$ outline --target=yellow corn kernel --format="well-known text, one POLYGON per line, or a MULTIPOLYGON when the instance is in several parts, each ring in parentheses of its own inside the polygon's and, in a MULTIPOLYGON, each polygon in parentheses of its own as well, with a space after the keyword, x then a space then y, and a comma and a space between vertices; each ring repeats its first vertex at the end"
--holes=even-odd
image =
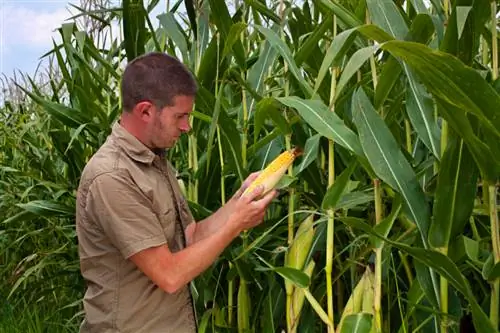
POLYGON ((255 190, 257 186, 262 185, 264 186, 264 190, 261 196, 265 195, 267 193, 272 190, 283 176, 295 159, 301 152, 299 148, 295 148, 283 152, 270 163, 259 175, 248 187, 244 192, 243 195, 250 193, 255 190))

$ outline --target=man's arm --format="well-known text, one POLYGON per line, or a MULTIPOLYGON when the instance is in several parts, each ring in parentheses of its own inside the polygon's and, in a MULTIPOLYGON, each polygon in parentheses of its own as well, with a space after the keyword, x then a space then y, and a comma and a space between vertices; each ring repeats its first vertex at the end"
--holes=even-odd
POLYGON ((251 195, 243 197, 235 198, 234 204, 226 213, 226 223, 202 239, 177 252, 173 253, 169 250, 168 246, 164 245, 143 250, 131 256, 130 260, 136 264, 154 283, 167 292, 173 293, 187 284, 207 269, 242 230, 249 229, 261 223, 263 219, 266 208, 275 196, 276 192, 271 192, 259 200, 254 200, 262 191, 262 187, 251 195))

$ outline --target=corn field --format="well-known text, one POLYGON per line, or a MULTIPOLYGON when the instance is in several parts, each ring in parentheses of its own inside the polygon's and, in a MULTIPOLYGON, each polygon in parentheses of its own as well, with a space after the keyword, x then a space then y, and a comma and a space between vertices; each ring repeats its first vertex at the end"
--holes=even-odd
POLYGON ((239 0, 228 3, 218 0, 153 1, 125 0, 117 7, 82 9, 81 15, 98 20, 101 28, 88 32, 69 20, 58 31, 62 41, 48 51, 59 74, 53 76, 42 86, 31 78, 18 87, 25 98, 6 100, 0 108, 0 212, 0 332, 76 332, 83 315, 81 304, 85 286, 79 271, 75 225, 75 196, 80 174, 86 162, 104 141, 120 111, 119 83, 124 63, 145 52, 158 51, 176 55, 195 74, 199 87, 190 131, 167 154, 177 170, 194 217, 201 220, 226 202, 250 173, 264 168, 283 151, 298 147, 302 151, 279 184, 280 194, 271 205, 262 225, 243 234, 191 286, 197 312, 199 332, 329 332, 440 332, 498 332, 500 311, 500 239, 499 216, 500 134, 500 95, 498 33, 498 1, 482 0, 239 0), (117 21, 121 28, 117 36, 105 29, 117 21), (156 18, 148 15, 154 8, 162 10, 156 18))

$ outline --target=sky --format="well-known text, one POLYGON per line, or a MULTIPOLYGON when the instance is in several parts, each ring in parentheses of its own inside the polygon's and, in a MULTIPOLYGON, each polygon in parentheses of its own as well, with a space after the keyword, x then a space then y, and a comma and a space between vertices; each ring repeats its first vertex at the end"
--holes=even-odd
MULTIPOLYGON (((79 12, 68 4, 80 5, 80 0, 0 0, 0 77, 11 77, 15 71, 21 71, 30 75, 33 75, 40 61, 41 56, 52 49, 53 45, 52 39, 59 40, 59 34, 56 30, 69 18, 79 12)), ((160 12, 155 10, 153 14, 155 15, 160 12)))
POLYGON ((2 75, 11 76, 13 72, 19 70, 29 74, 33 74, 39 62, 41 56, 52 48, 52 38, 57 38, 58 34, 56 30, 67 18, 71 17, 67 0, 0 0, 0 71, 2 75))

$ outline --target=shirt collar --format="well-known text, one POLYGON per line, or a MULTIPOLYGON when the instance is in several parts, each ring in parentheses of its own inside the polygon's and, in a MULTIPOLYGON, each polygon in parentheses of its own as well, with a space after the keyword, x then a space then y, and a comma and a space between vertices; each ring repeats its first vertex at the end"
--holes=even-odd
POLYGON ((164 156, 164 152, 160 152, 160 154, 156 154, 152 151, 134 136, 123 127, 118 122, 113 123, 111 136, 115 141, 124 151, 128 156, 134 160, 142 163, 151 164, 157 156, 162 157, 164 156))

